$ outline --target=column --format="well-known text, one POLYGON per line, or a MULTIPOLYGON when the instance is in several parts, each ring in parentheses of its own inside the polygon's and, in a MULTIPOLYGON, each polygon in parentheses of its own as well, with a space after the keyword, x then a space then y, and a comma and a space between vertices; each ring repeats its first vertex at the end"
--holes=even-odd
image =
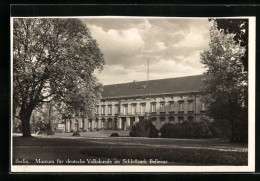
POLYGON ((88 126, 89 122, 87 118, 85 118, 84 121, 84 128, 83 129, 87 131, 88 130, 88 126))
POLYGON ((98 129, 101 129, 102 128, 101 123, 102 125, 101 121, 102 122, 100 118, 98 118, 98 129))
POLYGON ((89 129, 90 130, 94 130, 92 128, 92 124, 93 120, 91 118, 91 122, 90 120, 88 125, 89 129))
POLYGON ((138 123, 139 121, 139 117, 137 116, 136 115, 134 125, 138 123))
POLYGON ((126 117, 126 121, 124 130, 129 130, 130 128, 130 117, 126 117))
POLYGON ((122 118, 118 118, 118 124, 119 122, 118 129, 121 130, 122 128, 122 118))
POLYGON ((75 123, 73 119, 71 119, 71 125, 70 129, 74 131, 75 131, 75 123))
POLYGON ((70 120, 66 120, 66 132, 70 132, 70 120))
POLYGON ((95 128, 95 124, 96 120, 94 119, 92 119, 92 130, 96 129, 95 128))

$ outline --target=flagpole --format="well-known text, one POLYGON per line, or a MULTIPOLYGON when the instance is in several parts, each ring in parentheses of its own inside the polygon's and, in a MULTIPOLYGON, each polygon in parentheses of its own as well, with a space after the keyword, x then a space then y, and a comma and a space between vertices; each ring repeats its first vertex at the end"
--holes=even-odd
POLYGON ((148 59, 148 64, 147 77, 147 81, 149 81, 149 60, 150 56, 148 59))

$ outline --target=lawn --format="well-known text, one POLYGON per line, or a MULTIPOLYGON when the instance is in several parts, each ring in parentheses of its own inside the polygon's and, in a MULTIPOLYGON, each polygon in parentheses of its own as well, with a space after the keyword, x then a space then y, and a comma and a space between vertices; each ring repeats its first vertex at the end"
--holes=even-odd
MULTIPOLYGON (((64 160, 84 160, 88 159, 115 160, 119 160, 118 164, 124 164, 122 160, 128 160, 127 164, 138 164, 134 161, 140 161, 144 160, 149 161, 150 159, 157 160, 154 164, 183 165, 247 165, 248 153, 247 144, 232 144, 225 140, 215 139, 177 139, 155 138, 141 138, 123 137, 107 137, 111 133, 99 134, 104 136, 97 136, 97 133, 93 133, 92 137, 82 135, 81 137, 72 137, 70 133, 66 134, 57 134, 53 136, 35 136, 31 138, 23 138, 17 135, 13 137, 13 160, 18 159, 24 159, 29 160, 29 164, 36 164, 34 159, 49 160, 55 160, 55 165, 57 159, 64 160)), ((122 136, 126 133, 122 132, 118 134, 122 136)), ((21 163, 13 163, 17 165, 21 163)))

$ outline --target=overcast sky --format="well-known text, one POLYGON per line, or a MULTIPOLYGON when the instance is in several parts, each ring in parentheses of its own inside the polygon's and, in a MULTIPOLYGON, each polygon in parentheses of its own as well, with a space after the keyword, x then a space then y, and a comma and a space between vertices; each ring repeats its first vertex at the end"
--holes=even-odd
POLYGON ((202 74, 204 71, 203 66, 200 62, 200 52, 208 49, 209 39, 209 29, 211 25, 207 18, 193 19, 164 19, 138 18, 104 18, 92 19, 88 18, 82 19, 89 29, 94 39, 96 39, 99 46, 104 55, 105 63, 104 70, 100 73, 94 73, 104 85, 119 83, 132 82, 133 80, 142 81, 147 79, 147 60, 150 59, 150 80, 185 76, 202 74))

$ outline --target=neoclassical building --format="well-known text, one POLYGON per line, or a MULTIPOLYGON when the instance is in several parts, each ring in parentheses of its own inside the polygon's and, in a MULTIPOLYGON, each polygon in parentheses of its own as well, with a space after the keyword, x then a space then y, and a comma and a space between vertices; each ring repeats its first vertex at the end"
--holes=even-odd
POLYGON ((144 81, 139 82, 135 81, 128 83, 105 85, 103 89, 101 101, 95 106, 95 113, 90 117, 84 117, 79 114, 74 114, 70 120, 66 120, 65 127, 65 132, 84 130, 88 131, 93 130, 105 129, 120 130, 129 130, 134 124, 143 120, 146 118, 151 118, 152 122, 158 130, 164 123, 170 123, 174 124, 179 122, 188 121, 199 122, 201 118, 206 116, 206 110, 204 104, 200 101, 205 85, 202 80, 205 75, 197 75, 195 76, 191 76, 165 79, 144 81))

